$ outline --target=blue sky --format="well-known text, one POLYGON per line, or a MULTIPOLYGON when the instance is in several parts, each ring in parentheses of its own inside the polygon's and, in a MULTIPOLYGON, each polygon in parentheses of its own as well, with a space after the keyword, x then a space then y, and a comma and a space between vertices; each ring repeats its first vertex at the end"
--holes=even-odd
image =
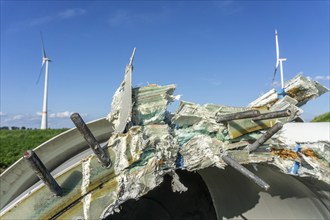
MULTIPOLYGON (((122 80, 125 66, 128 62, 133 48, 137 48, 134 64, 133 86, 143 86, 149 83, 178 85, 175 94, 182 95, 181 100, 202 103, 212 103, 236 106, 245 106, 258 97, 272 88, 272 76, 275 65, 275 40, 274 29, 278 30, 281 57, 289 59, 284 64, 285 80, 289 79, 300 73, 317 80, 329 88, 329 1, 1 1, 1 126, 24 126, 34 128, 40 127, 43 91, 43 78, 36 84, 42 61, 40 31, 42 31, 47 55, 52 61, 49 68, 49 103, 48 107, 50 128, 74 127, 68 116, 72 112, 81 112, 86 122, 106 116, 111 108, 112 96, 122 80)), ((319 114, 329 111, 329 92, 303 107, 304 113, 302 117, 307 121, 319 114)), ((173 111, 178 103, 169 107, 173 111)), ((281 81, 278 75, 276 81, 281 81)))

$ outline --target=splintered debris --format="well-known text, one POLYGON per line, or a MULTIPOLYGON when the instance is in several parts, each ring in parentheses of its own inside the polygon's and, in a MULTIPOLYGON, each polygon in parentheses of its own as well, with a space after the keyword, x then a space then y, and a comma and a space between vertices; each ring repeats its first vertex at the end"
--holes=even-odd
MULTIPOLYGON (((309 101, 316 98, 329 91, 329 89, 323 86, 319 83, 303 76, 299 74, 284 84, 284 89, 285 93, 290 97, 296 100, 298 107, 303 105, 309 101)), ((266 106, 271 106, 279 100, 278 95, 275 89, 273 89, 254 101, 250 103, 249 107, 254 107, 256 108, 266 106)))
POLYGON ((177 192, 181 193, 184 192, 188 190, 188 188, 183 185, 180 181, 179 175, 174 172, 169 174, 172 176, 172 182, 171 184, 173 192, 177 192))
POLYGON ((272 154, 276 156, 278 156, 283 159, 288 159, 295 160, 299 157, 298 156, 297 152, 294 152, 293 150, 284 148, 280 149, 272 148, 274 149, 271 149, 272 154))
POLYGON ((161 86, 156 85, 152 84, 147 86, 133 89, 133 95, 134 103, 132 116, 133 114, 132 123, 136 125, 144 125, 162 123, 165 121, 166 116, 167 106, 170 102, 174 100, 173 93, 175 89, 175 85, 161 86))
POLYGON ((288 123, 298 118, 302 111, 299 107, 308 101, 328 91, 325 87, 300 75, 286 83, 285 91, 288 95, 280 99, 275 90, 270 91, 246 107, 239 107, 211 104, 201 105, 183 100, 175 113, 167 112, 167 106, 177 98, 173 95, 176 85, 152 85, 131 89, 132 64, 134 52, 125 71, 125 78, 113 97, 112 109, 108 116, 109 128, 112 132, 105 147, 101 147, 78 114, 72 116, 73 121, 95 154, 68 168, 58 179, 65 183, 69 179, 74 182, 76 187, 62 196, 50 201, 52 194, 45 192, 43 187, 30 195, 36 200, 23 200, 0 215, 2 219, 10 219, 19 216, 37 219, 51 218, 90 219, 102 219, 120 210, 120 205, 130 199, 138 199, 162 183, 165 175, 172 176, 172 191, 182 193, 190 189, 181 183, 175 171, 181 169, 196 171, 209 167, 217 167, 221 169, 229 165, 265 190, 272 186, 247 169, 243 165, 260 163, 277 166, 284 174, 313 177, 330 185, 330 152, 329 127, 315 128, 306 127, 305 123, 288 123), (313 137, 308 136, 313 133, 313 137), (47 205, 37 205, 42 203, 47 205), (298 133, 299 137, 294 136, 298 133))
POLYGON ((114 169, 118 179, 117 200, 112 203, 102 217, 112 213, 120 204, 132 198, 137 199, 161 183, 165 174, 173 176, 172 186, 173 192, 182 192, 189 190, 179 180, 175 173, 175 169, 185 169, 189 171, 195 171, 212 166, 223 168, 227 165, 231 166, 265 190, 271 186, 241 165, 262 163, 276 166, 285 173, 295 175, 313 177, 329 183, 329 166, 330 158, 329 154, 323 153, 329 150, 328 143, 322 148, 317 141, 316 146, 309 143, 302 144, 300 149, 295 149, 293 144, 286 144, 286 139, 279 140, 278 132, 282 129, 283 125, 296 119, 303 112, 298 106, 313 98, 324 93, 327 89, 315 82, 298 75, 287 84, 286 91, 289 95, 279 99, 270 93, 254 102, 248 107, 235 107, 211 104, 201 105, 182 100, 176 112, 172 114, 167 111, 167 105, 173 101, 175 85, 161 86, 153 84, 145 87, 133 88, 132 124, 125 134, 112 134, 109 140, 109 147, 115 156, 114 169), (318 157, 319 153, 326 157, 318 157), (292 167, 296 168, 291 173, 292 167))

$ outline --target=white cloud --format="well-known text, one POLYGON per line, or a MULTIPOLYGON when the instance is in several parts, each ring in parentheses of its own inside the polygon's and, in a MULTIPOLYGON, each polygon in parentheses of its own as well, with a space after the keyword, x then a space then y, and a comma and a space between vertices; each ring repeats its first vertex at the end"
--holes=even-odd
POLYGON ((128 12, 123 10, 117 10, 114 14, 110 19, 110 21, 109 19, 110 25, 115 26, 119 26, 123 24, 127 24, 131 22, 131 17, 130 17, 128 12))
POLYGON ((26 117, 23 115, 16 115, 12 117, 12 120, 21 120, 26 117))
POLYGON ((330 80, 330 75, 326 75, 328 76, 317 76, 313 78, 316 80, 330 80))
POLYGON ((231 0, 228 0, 224 1, 212 1, 212 2, 216 8, 218 8, 222 15, 227 16, 231 15, 236 14, 242 10, 242 6, 239 3, 239 2, 231 0))
POLYGON ((86 13, 87 11, 84 9, 78 8, 74 8, 76 9, 66 9, 66 10, 59 13, 58 12, 58 17, 61 19, 66 19, 82 15, 86 13))
POLYGON ((10 29, 6 31, 19 31, 22 29, 24 29, 39 26, 48 23, 57 21, 61 21, 69 19, 80 16, 88 12, 87 11, 87 10, 79 8, 73 8, 69 9, 66 9, 57 13, 53 14, 46 15, 41 17, 36 17, 28 20, 22 21, 12 25, 10 29))
POLYGON ((28 21, 27 25, 31 27, 36 26, 43 25, 41 24, 47 23, 55 19, 53 18, 55 17, 49 16, 43 16, 45 17, 41 17, 33 19, 29 21, 28 21))
MULTIPOLYGON (((6 114, 6 118, 1 118, 1 126, 6 126, 10 127, 15 126, 20 127, 24 126, 28 128, 40 128, 41 117, 42 113, 38 112, 34 114, 15 114, 17 115, 6 114)), ((54 128, 64 128, 64 127, 68 128, 73 127, 73 125, 70 119, 70 115, 73 113, 69 111, 63 111, 65 112, 49 113, 48 116, 48 123, 49 127, 54 128)), ((85 118, 89 115, 85 113, 84 113, 79 114, 84 118, 85 118)))
MULTIPOLYGON (((47 116, 50 118, 62 119, 66 118, 70 118, 71 114, 75 113, 74 112, 66 111, 63 112, 51 113, 47 116)), ((89 114, 83 113, 78 113, 83 117, 85 117, 89 114)))
POLYGON ((51 118, 69 118, 72 113, 73 112, 66 111, 64 112, 53 113, 49 114, 50 119, 51 118))
POLYGON ((28 127, 34 128, 32 127, 38 127, 34 125, 38 124, 39 127, 40 121, 40 116, 39 116, 35 114, 19 114, 15 115, 7 114, 5 119, 1 121, 2 126, 6 126, 10 127, 15 126, 19 127, 23 126, 28 127))
POLYGON ((171 12, 172 11, 165 7, 163 7, 159 10, 145 13, 139 13, 135 11, 132 11, 121 9, 116 10, 111 16, 109 20, 109 24, 112 26, 130 25, 135 24, 133 25, 140 24, 146 24, 158 22, 166 20, 170 16, 171 12))
MULTIPOLYGON (((329 81, 330 79, 330 74, 324 76, 320 75, 314 77, 308 76, 307 77, 308 79, 313 80, 318 80, 316 81, 320 80, 329 81)), ((303 72, 299 72, 298 74, 303 75, 303 72)))
POLYGON ((37 26, 54 21, 64 20, 79 16, 80 16, 86 13, 87 11, 84 9, 79 8, 76 8, 72 9, 66 9, 63 11, 58 12, 57 14, 49 15, 32 19, 28 21, 27 25, 31 27, 36 26, 37 26))
POLYGON ((6 116, 7 114, 3 112, 0 112, 0 116, 6 116))

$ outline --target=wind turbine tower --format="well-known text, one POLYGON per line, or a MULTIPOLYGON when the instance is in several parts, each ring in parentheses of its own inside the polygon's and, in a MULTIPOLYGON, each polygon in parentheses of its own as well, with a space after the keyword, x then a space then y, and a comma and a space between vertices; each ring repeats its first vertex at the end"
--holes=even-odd
POLYGON ((279 51, 278 34, 276 29, 275 32, 276 48, 276 65, 274 73, 273 80, 273 82, 279 65, 280 67, 281 84, 281 90, 279 94, 280 95, 285 95, 284 88, 284 82, 283 65, 283 61, 285 61, 288 59, 284 58, 280 58, 279 51))
POLYGON ((43 107, 42 112, 41 129, 47 129, 48 127, 48 121, 47 111, 48 97, 48 81, 49 67, 49 63, 51 60, 46 56, 44 44, 42 35, 41 33, 42 49, 42 55, 43 53, 41 69, 38 80, 39 81, 44 65, 45 67, 45 75, 44 88, 43 107))

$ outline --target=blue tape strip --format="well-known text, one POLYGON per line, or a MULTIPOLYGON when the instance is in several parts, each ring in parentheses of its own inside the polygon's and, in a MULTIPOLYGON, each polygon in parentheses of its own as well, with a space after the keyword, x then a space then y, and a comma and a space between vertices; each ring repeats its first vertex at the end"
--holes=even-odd
POLYGON ((298 162, 294 162, 293 166, 289 169, 289 174, 298 175, 298 172, 300 167, 300 163, 298 162))
MULTIPOLYGON (((300 163, 295 161, 291 168, 290 168, 288 172, 290 173, 288 174, 298 175, 298 172, 300 167, 300 163)), ((297 142, 295 149, 294 147, 294 152, 300 152, 301 148, 300 144, 298 143, 297 142)))
POLYGON ((300 144, 298 143, 297 143, 295 148, 294 149, 295 152, 300 152, 301 148, 300 144))

